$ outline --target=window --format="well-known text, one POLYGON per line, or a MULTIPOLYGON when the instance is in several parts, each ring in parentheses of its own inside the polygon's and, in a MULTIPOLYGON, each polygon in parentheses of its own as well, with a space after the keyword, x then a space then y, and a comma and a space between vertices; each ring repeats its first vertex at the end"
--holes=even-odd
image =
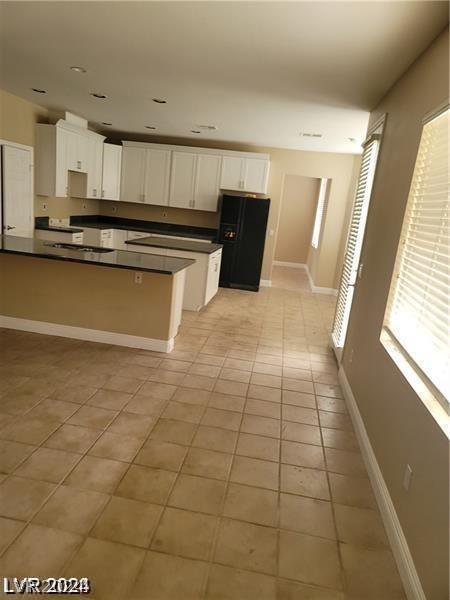
POLYGON ((385 328, 398 344, 408 360, 433 386, 439 400, 449 400, 449 301, 450 282, 449 277, 449 177, 448 134, 450 123, 450 112, 447 106, 445 110, 424 124, 407 204, 385 318, 385 328))
POLYGON ((319 244, 320 236, 322 228, 322 224, 326 211, 327 187, 328 179, 324 178, 321 178, 320 187, 318 196, 316 212, 312 236, 311 244, 314 248, 318 248, 319 244))
POLYGON ((349 230, 343 268, 339 288, 332 334, 332 341, 338 360, 345 341, 350 313, 361 253, 370 201, 384 122, 384 116, 381 124, 376 124, 374 130, 369 136, 363 145, 363 151, 360 170, 349 230))

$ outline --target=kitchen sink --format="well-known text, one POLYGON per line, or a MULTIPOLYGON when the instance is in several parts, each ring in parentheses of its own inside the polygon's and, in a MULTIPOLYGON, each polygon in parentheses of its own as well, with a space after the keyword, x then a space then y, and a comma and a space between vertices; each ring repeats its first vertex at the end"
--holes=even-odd
POLYGON ((48 243, 43 245, 50 247, 73 250, 81 252, 106 253, 115 251, 111 248, 99 247, 86 246, 78 244, 66 243, 61 243, 55 242, 57 243, 48 243))

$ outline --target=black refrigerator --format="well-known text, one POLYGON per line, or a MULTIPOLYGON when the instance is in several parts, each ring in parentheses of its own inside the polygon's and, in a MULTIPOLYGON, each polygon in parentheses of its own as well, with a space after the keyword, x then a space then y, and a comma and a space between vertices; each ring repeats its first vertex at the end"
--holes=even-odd
POLYGON ((267 224, 270 202, 270 198, 257 198, 226 194, 221 197, 220 221, 218 241, 223 246, 219 286, 228 287, 254 291, 258 291, 265 244, 267 224))

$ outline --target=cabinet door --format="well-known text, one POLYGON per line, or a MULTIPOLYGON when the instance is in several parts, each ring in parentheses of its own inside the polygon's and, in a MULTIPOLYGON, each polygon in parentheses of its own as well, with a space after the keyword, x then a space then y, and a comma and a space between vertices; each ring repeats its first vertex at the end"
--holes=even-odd
POLYGON ((102 180, 103 156, 103 139, 92 136, 88 137, 88 154, 87 177, 87 183, 86 198, 101 198, 102 180))
POLYGON ((169 205, 173 207, 188 208, 193 208, 194 200, 194 190, 195 180, 196 162, 197 154, 186 152, 172 152, 172 163, 169 205))
POLYGON ((67 149, 66 151, 67 169, 72 171, 81 172, 87 172, 88 160, 88 136, 82 132, 80 133, 66 129, 63 132, 66 138, 66 145, 67 149))
POLYGON ((205 302, 206 304, 214 297, 218 290, 222 251, 220 250, 209 256, 209 262, 206 291, 206 295, 205 302))
POLYGON ((262 193, 266 193, 269 161, 262 159, 247 158, 245 162, 244 189, 249 192, 262 193))
MULTIPOLYGON (((56 127, 56 134, 55 165, 56 169, 55 180, 55 197, 67 197, 68 193, 68 150, 69 152, 68 143, 68 136, 66 131, 60 127, 56 127)), ((43 151, 43 148, 37 148, 37 152, 43 151)), ((44 159, 41 155, 40 160, 43 161, 44 159)))
POLYGON ((101 197, 110 200, 119 200, 120 196, 121 163, 122 159, 122 147, 117 145, 104 143, 103 146, 103 159, 102 182, 102 188, 101 197))
POLYGON ((3 163, 3 179, 2 183, 3 193, 3 233, 16 236, 32 237, 34 226, 33 214, 34 210, 33 185, 33 169, 31 149, 13 147, 5 145, 2 149, 3 163))
POLYGON ((171 151, 167 150, 150 149, 146 149, 145 183, 144 184, 144 202, 148 204, 167 206, 169 202, 169 189, 170 169, 171 151))
POLYGON ((245 165, 245 159, 240 157, 228 156, 223 156, 222 165, 221 188, 227 190, 244 190, 245 165))
POLYGON ((219 193, 222 162, 221 155, 197 154, 196 171, 195 189, 194 200, 194 206, 196 210, 200 210, 216 212, 217 208, 219 193))
POLYGON ((121 190, 120 199, 126 202, 143 202, 144 198, 144 182, 145 172, 146 150, 145 148, 128 147, 124 146, 122 153, 121 190))

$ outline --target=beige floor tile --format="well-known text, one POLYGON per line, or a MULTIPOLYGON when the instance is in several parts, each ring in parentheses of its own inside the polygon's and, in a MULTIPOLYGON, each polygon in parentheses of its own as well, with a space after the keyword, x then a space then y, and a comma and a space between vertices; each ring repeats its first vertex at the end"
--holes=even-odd
POLYGON ((337 590, 342 589, 342 580, 337 545, 335 541, 282 530, 280 534, 279 569, 279 576, 331 588, 337 590))
POLYGON ((244 457, 236 455, 232 468, 230 479, 232 482, 270 489, 278 490, 278 475, 279 467, 277 463, 262 460, 244 457))
POLYGON ((157 421, 150 416, 133 414, 129 412, 121 412, 111 424, 108 428, 108 432, 140 438, 146 438, 157 421))
POLYGON ((216 380, 215 378, 201 375, 190 374, 186 374, 181 382, 181 386, 186 388, 190 388, 208 391, 212 391, 214 387, 216 380))
POLYGON ((193 438, 197 427, 195 424, 182 421, 164 419, 160 419, 153 429, 150 435, 151 439, 155 439, 168 442, 177 443, 181 445, 189 445, 193 438))
POLYGON ((146 552, 142 549, 93 538, 87 538, 66 569, 67 576, 74 577, 88 577, 96 600, 123 600, 134 581, 142 564, 146 552))
POLYGON ((224 367, 231 369, 240 370, 250 372, 253 370, 253 361, 249 361, 245 360, 230 358, 226 358, 224 363, 224 367))
POLYGON ((171 555, 154 552, 148 552, 128 600, 198 600, 200 596, 207 570, 207 563, 171 555))
POLYGON ((174 507, 216 515, 221 511, 226 486, 225 482, 221 481, 182 474, 178 478, 169 499, 168 504, 174 507))
POLYGON ((258 352, 257 353, 255 359, 255 361, 259 363, 263 363, 277 366, 281 366, 283 364, 283 360, 281 356, 277 356, 265 354, 258 352))
POLYGON ((212 427, 217 427, 234 431, 238 431, 239 429, 242 418, 242 414, 213 408, 207 408, 201 421, 202 425, 212 427))
POLYGON ((131 499, 113 496, 97 521, 91 533, 91 537, 99 538, 120 543, 147 548, 158 521, 163 510, 161 506, 131 499))
POLYGON ((192 405, 205 406, 207 405, 210 398, 211 392, 206 390, 202 390, 180 387, 176 391, 172 399, 173 400, 178 402, 192 405))
POLYGON ((86 403, 86 405, 98 407, 116 411, 122 410, 128 403, 132 399, 133 395, 129 393, 107 389, 99 389, 86 403))
POLYGON ((308 381, 298 380, 300 379, 294 379, 283 377, 282 386, 284 391, 285 390, 298 392, 305 393, 314 394, 314 387, 312 383, 308 381))
POLYGON ((281 491, 310 497, 325 500, 330 499, 327 477, 324 471, 289 465, 281 464, 281 470, 280 481, 281 491))
POLYGON ((229 368, 224 367, 220 373, 220 379, 227 380, 233 382, 237 382, 244 383, 248 384, 250 380, 251 374, 250 372, 242 370, 229 368))
POLYGON ((247 393, 248 387, 249 387, 247 383, 241 383, 241 382, 218 379, 214 386, 214 391, 218 393, 227 394, 245 397, 247 393))
POLYGON ((337 449, 359 452, 359 447, 355 433, 348 431, 343 431, 336 429, 328 429, 323 427, 321 428, 324 446, 337 449))
POLYGON ((179 372, 171 370, 166 370, 160 368, 156 369, 151 369, 148 378, 149 381, 172 385, 177 386, 181 384, 185 376, 185 372, 179 372))
POLYGON ((284 366, 283 371, 283 377, 290 379, 296 379, 306 381, 312 381, 312 374, 311 370, 307 369, 303 369, 284 366))
POLYGON ((208 364, 197 363, 193 363, 189 369, 189 374, 194 375, 207 376, 205 377, 215 378, 219 376, 222 367, 208 364))
POLYGON ((102 430, 66 424, 64 424, 44 442, 44 446, 57 449, 84 454, 101 434, 102 430))
POLYGON ((319 422, 317 411, 312 409, 284 404, 282 412, 284 420, 294 422, 318 426, 319 422))
POLYGON ((223 514, 228 517, 253 523, 273 527, 277 527, 278 521, 278 493, 274 491, 237 484, 231 483, 228 489, 223 514))
POLYGON ((35 577, 59 576, 65 563, 82 543, 82 536, 72 533, 32 524, 28 525, 0 559, 0 569, 4 577, 29 577, 32 572, 35 577))
POLYGON ((366 477, 367 473, 361 456, 359 453, 333 449, 329 448, 325 448, 325 454, 327 465, 327 469, 332 472, 353 476, 366 477))
POLYGON ((388 547, 388 542, 381 517, 377 511, 369 509, 335 504, 335 517, 339 540, 343 542, 369 548, 379 548, 388 547))
POLYGON ((128 467, 127 463, 117 461, 103 458, 99 458, 91 456, 85 456, 66 479, 64 484, 80 489, 84 489, 107 493, 112 493, 116 487, 128 467))
POLYGON ((43 418, 30 418, 26 416, 19 420, 6 425, 0 432, 0 439, 8 440, 26 444, 37 445, 41 444, 60 426, 59 422, 53 421, 43 418))
POLYGON ((179 471, 186 455, 188 448, 181 445, 155 440, 148 440, 138 453, 134 460, 136 464, 173 471, 179 471))
POLYGON ((136 365, 125 363, 119 368, 114 372, 117 376, 125 378, 129 378, 146 381, 152 370, 148 367, 136 365))
POLYGON ((347 414, 347 410, 346 405, 344 400, 320 396, 317 396, 317 402, 319 410, 347 414))
POLYGON ((368 478, 347 476, 334 473, 329 473, 329 477, 332 497, 333 501, 341 504, 363 508, 377 509, 377 504, 368 478))
POLYGON ((394 559, 390 550, 382 549, 369 549, 358 547, 348 544, 340 544, 341 553, 347 586, 347 596, 349 600, 406 600, 394 559))
POLYGON ((155 418, 159 417, 167 404, 168 401, 160 398, 157 398, 136 394, 127 405, 125 409, 127 413, 131 413, 135 415, 144 416, 155 418))
POLYGON ((253 371, 251 378, 251 385, 257 385, 264 386, 281 389, 281 385, 282 379, 278 376, 270 375, 254 372, 253 371))
POLYGON ((277 600, 345 600, 343 592, 335 591, 308 585, 280 579, 277 583, 278 585, 277 594, 277 600))
POLYGON ((160 399, 163 400, 170 400, 174 394, 176 390, 176 386, 164 383, 150 382, 145 382, 139 390, 139 394, 142 395, 160 399))
POLYGON ((222 523, 217 542, 214 561, 236 567, 268 574, 276 574, 277 566, 277 533, 276 529, 229 519, 224 519, 222 523))
POLYGON ((278 439, 245 433, 240 433, 236 450, 236 454, 253 458, 256 458, 278 462, 279 459, 280 443, 278 439))
POLYGON ((280 528, 295 531, 315 536, 336 539, 336 535, 331 503, 324 501, 295 495, 280 493, 280 528))
POLYGON ((224 566, 223 565, 213 564, 210 571, 206 595, 206 600, 277 600, 275 578, 260 573, 256 573, 224 566))
POLYGON ((190 475, 194 475, 216 479, 227 480, 230 471, 232 459, 232 455, 201 448, 191 448, 188 452, 182 467, 182 472, 190 475))
POLYGON ((176 474, 172 472, 160 469, 156 469, 135 465, 131 466, 117 488, 115 494, 118 496, 159 504, 165 504, 176 478, 176 474))
POLYGON ((32 452, 36 450, 37 446, 4 440, 0 440, 0 473, 12 473, 23 461, 29 457, 32 452))
POLYGON ((287 390, 283 390, 282 395, 282 400, 284 404, 303 407, 312 409, 316 409, 316 405, 315 396, 309 393, 299 392, 287 390))
POLYGON ((248 397, 245 407, 245 412, 249 414, 272 418, 275 419, 281 419, 281 404, 253 399, 248 397))
POLYGON ((20 466, 16 469, 15 474, 20 477, 24 477, 54 483, 60 482, 75 466, 81 458, 79 454, 65 451, 48 448, 39 448, 20 466))
POLYGON ((351 432, 353 428, 349 415, 333 412, 329 412, 320 410, 319 413, 320 425, 322 427, 351 432))
POLYGON ((286 440, 309 444, 321 445, 321 441, 320 428, 315 426, 298 423, 287 421, 282 421, 281 430, 281 436, 283 440, 286 440))
POLYGON ((217 517, 174 508, 166 508, 155 534, 152 542, 151 549, 190 558, 205 560, 209 558, 217 526, 217 517))
POLYGON ((280 420, 276 419, 272 419, 264 417, 252 415, 244 414, 241 425, 241 432, 270 437, 279 438, 280 436, 280 420))
POLYGON ((54 382, 39 378, 35 378, 31 377, 29 380, 21 384, 16 387, 17 392, 21 393, 25 393, 39 395, 46 397, 52 394, 55 390, 57 386, 56 383, 56 379, 54 382))
POLYGON ((203 415, 205 409, 201 406, 192 405, 179 402, 169 401, 161 416, 163 419, 171 419, 197 424, 199 423, 203 415))
POLYGON ((282 367, 280 366, 273 365, 260 362, 255 362, 253 366, 253 373, 257 373, 262 374, 274 376, 281 377, 282 373, 282 367))
POLYGON ((224 357, 216 356, 204 353, 199 353, 195 359, 195 363, 204 364, 215 366, 219 366, 219 367, 223 366, 225 359, 224 357))
POLYGON ((90 455, 102 458, 107 458, 120 461, 131 462, 142 445, 142 439, 136 438, 132 436, 122 435, 117 434, 107 431, 101 435, 101 436, 89 450, 89 455, 90 455))
POLYGON ((109 410, 102 408, 84 405, 79 408, 79 410, 66 422, 69 424, 101 429, 106 428, 118 414, 118 411, 109 410))
POLYGON ((322 447, 310 444, 306 444, 281 440, 281 462, 293 465, 319 469, 325 469, 324 453, 322 447))
POLYGON ((47 482, 32 480, 13 476, 7 479, 0 484, 0 516, 7 517, 14 519, 25 520, 29 519, 32 515, 43 503, 46 499, 55 489, 55 485, 47 482))
POLYGON ((0 430, 7 425, 11 423, 17 419, 17 416, 14 416, 9 414, 1 413, 0 411, 0 430))
POLYGON ((268 401, 273 402, 281 402, 281 389, 273 388, 265 386, 250 384, 248 390, 248 397, 260 400, 268 401))
POLYGON ((114 376, 109 377, 102 387, 108 390, 112 390, 120 392, 127 392, 133 394, 138 391, 142 384, 142 380, 134 378, 129 377, 125 377, 117 375, 112 375, 114 376))
POLYGON ((92 491, 77 489, 63 485, 59 487, 33 519, 33 523, 84 535, 87 535, 95 521, 104 508, 109 499, 108 495, 92 491))
POLYGON ((246 398, 239 396, 235 396, 227 394, 222 394, 214 392, 210 394, 211 396, 208 404, 210 408, 215 408, 223 410, 228 410, 236 412, 242 412, 246 403, 246 398))
POLYGON ((180 372, 187 372, 191 367, 192 363, 188 361, 174 360, 167 359, 163 359, 159 365, 160 368, 162 369, 180 372))
POLYGON ((0 517, 0 556, 7 547, 18 535, 22 531, 25 526, 25 522, 18 521, 11 519, 0 517))
POLYGON ((72 416, 79 408, 79 404, 52 399, 48 398, 36 405, 32 410, 28 412, 27 417, 47 419, 57 421, 62 423, 72 416))
POLYGON ((318 396, 331 397, 329 398, 343 399, 343 395, 340 386, 336 385, 322 384, 318 383, 314 383, 315 392, 318 396))
POLYGON ((238 432, 208 426, 200 425, 195 435, 192 445, 194 447, 203 448, 223 452, 232 453, 235 448, 238 435, 238 432))

